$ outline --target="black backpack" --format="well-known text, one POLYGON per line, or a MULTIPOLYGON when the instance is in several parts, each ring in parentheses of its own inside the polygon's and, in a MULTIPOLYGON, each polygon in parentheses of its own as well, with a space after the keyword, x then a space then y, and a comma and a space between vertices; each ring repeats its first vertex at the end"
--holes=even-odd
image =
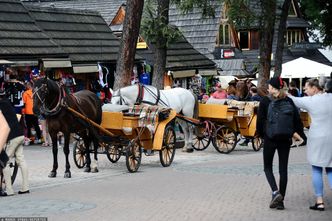
POLYGON ((291 100, 287 99, 280 99, 276 100, 272 100, 269 105, 268 108, 266 128, 266 134, 270 139, 277 140, 285 140, 290 139, 295 131, 294 128, 294 115, 295 107, 291 100))

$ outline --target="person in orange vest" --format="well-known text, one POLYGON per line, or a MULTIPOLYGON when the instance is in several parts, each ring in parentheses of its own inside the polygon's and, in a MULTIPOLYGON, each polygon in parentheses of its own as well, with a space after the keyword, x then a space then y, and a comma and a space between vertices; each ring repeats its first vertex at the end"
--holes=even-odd
POLYGON ((22 110, 22 114, 24 114, 27 128, 27 137, 30 138, 31 138, 31 129, 33 126, 36 132, 37 139, 35 143, 40 144, 41 142, 41 132, 39 127, 38 120, 37 116, 34 115, 33 110, 33 97, 32 86, 31 82, 28 82, 26 85, 26 90, 23 94, 24 109, 22 110))

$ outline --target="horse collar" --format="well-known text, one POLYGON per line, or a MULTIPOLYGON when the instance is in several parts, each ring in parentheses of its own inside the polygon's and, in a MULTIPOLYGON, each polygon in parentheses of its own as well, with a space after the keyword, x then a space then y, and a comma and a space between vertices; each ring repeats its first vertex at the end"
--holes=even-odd
POLYGON ((56 105, 53 109, 49 110, 45 105, 45 102, 43 106, 43 111, 45 116, 53 116, 57 115, 60 111, 63 105, 64 106, 65 106, 63 98, 64 97, 66 96, 65 89, 58 84, 57 85, 59 89, 59 92, 58 101, 56 105))

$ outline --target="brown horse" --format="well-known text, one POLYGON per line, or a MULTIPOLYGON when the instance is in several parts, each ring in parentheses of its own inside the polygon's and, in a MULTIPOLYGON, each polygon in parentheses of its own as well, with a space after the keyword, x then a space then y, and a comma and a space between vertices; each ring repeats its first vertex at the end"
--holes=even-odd
MULTIPOLYGON (((69 152, 70 133, 78 133, 83 139, 86 147, 90 146, 92 140, 94 144, 94 158, 97 162, 97 155, 98 141, 95 135, 94 128, 92 127, 86 122, 74 116, 65 106, 71 107, 98 124, 100 124, 102 115, 101 102, 95 94, 87 90, 83 90, 70 95, 66 94, 64 88, 57 83, 47 78, 38 79, 34 84, 33 95, 33 100, 34 104, 33 109, 35 114, 45 116, 51 138, 53 145, 53 168, 48 177, 56 177, 58 165, 58 161, 57 156, 58 152, 57 141, 57 136, 59 132, 63 132, 65 141, 63 150, 65 155, 66 161, 65 167, 66 167, 64 178, 71 178, 70 165, 68 157, 70 150, 69 152)), ((90 173, 91 169, 90 167, 91 161, 89 153, 89 148, 87 148, 86 155, 86 161, 87 163, 85 171, 90 173)), ((97 169, 95 165, 92 172, 97 172, 97 169)))
POLYGON ((248 84, 250 81, 247 79, 243 80, 238 80, 236 83, 236 96, 238 97, 239 101, 246 101, 250 100, 250 96, 248 84))

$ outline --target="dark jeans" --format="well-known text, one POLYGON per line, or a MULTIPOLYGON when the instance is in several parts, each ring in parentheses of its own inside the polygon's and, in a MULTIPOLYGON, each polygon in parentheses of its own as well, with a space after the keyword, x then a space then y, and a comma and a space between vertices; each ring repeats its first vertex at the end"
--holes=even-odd
POLYGON ((41 139, 41 132, 39 127, 38 120, 37 116, 33 115, 30 115, 26 114, 25 117, 27 129, 27 135, 30 139, 31 135, 31 129, 33 126, 36 132, 37 139, 41 139))
POLYGON ((275 178, 273 172, 273 161, 274 155, 277 149, 279 160, 279 173, 280 177, 279 184, 279 190, 282 196, 285 196, 288 178, 288 162, 290 150, 291 141, 273 141, 265 137, 264 142, 263 154, 264 166, 264 171, 268 182, 270 186, 272 191, 274 191, 278 190, 278 189, 275 178))

